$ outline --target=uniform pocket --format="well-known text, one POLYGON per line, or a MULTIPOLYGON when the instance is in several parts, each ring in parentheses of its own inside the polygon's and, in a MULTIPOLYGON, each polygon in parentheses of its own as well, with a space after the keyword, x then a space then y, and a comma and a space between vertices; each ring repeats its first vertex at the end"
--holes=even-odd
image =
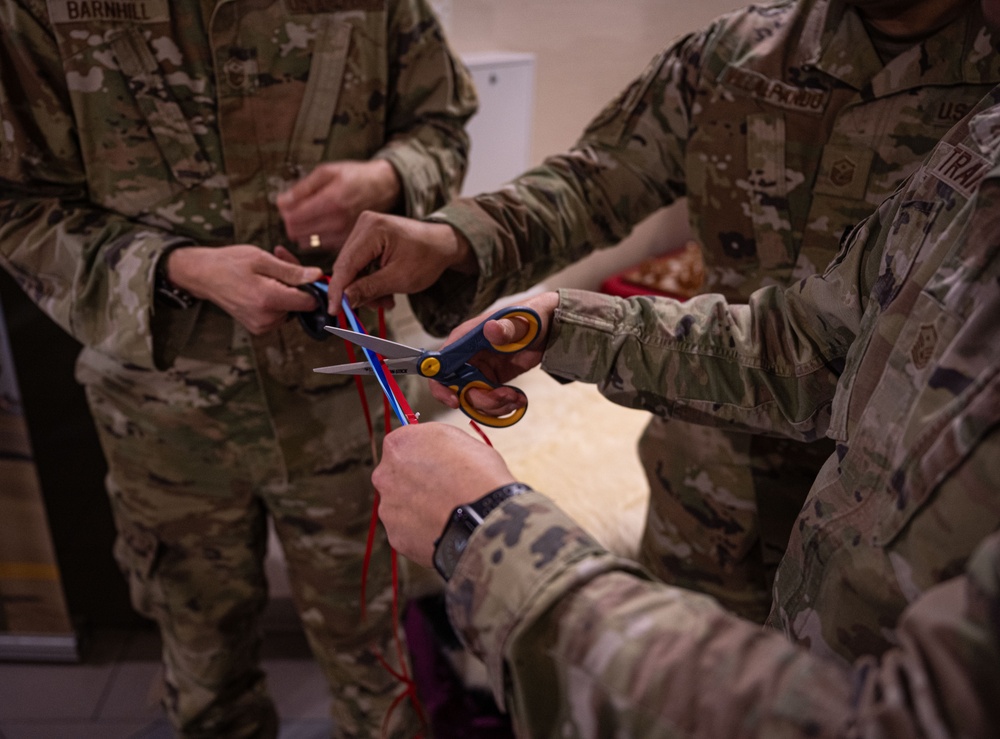
POLYGON ((151 531, 128 520, 116 510, 115 515, 117 534, 114 546, 114 557, 128 584, 131 603, 137 612, 149 618, 156 618, 164 601, 161 589, 156 580, 155 574, 163 548, 157 536, 151 531))
POLYGON ((886 506, 878 520, 872 543, 885 546, 891 544, 916 515, 925 507, 942 481, 962 465, 980 442, 990 434, 1000 422, 996 416, 1000 403, 1000 377, 996 366, 988 368, 985 377, 977 378, 971 387, 934 415, 910 420, 923 428, 917 441, 897 466, 890 480, 891 489, 895 493, 893 506, 886 506))
POLYGON ((792 226, 788 203, 788 183, 786 179, 786 132, 784 115, 760 112, 746 117, 747 179, 738 185, 745 191, 753 225, 755 247, 753 255, 734 251, 726 256, 740 259, 744 269, 750 269, 754 263, 784 284, 797 257, 797 249, 792 238, 792 226))
POLYGON ((936 489, 1000 423, 1000 353, 995 346, 981 342, 996 319, 997 302, 994 278, 962 271, 965 267, 977 265, 977 260, 961 254, 944 262, 917 300, 909 320, 897 343, 900 381, 908 380, 915 386, 908 415, 901 427, 892 435, 897 445, 891 459, 893 473, 889 481, 895 504, 880 517, 875 536, 878 543, 890 543, 926 503, 936 489))
POLYGON ((309 77, 304 93, 302 106, 296 119, 289 150, 289 164, 296 173, 305 173, 323 161, 325 151, 341 91, 350 46, 352 25, 332 18, 326 18, 318 35, 310 67, 309 77))
MULTIPOLYGON (((878 228, 889 237, 894 247, 883 254, 878 274, 870 292, 871 303, 863 317, 858 335, 848 354, 842 375, 843 379, 832 403, 829 436, 840 441, 847 440, 850 427, 864 414, 875 383, 884 383, 886 379, 888 355, 894 349, 896 337, 879 333, 879 327, 904 327, 915 298, 897 300, 902 287, 907 280, 924 243, 931 232, 942 204, 923 200, 910 200, 903 203, 896 212, 890 225, 873 217, 858 226, 849 238, 855 249, 864 248, 871 237, 871 228, 878 228), (885 320, 885 313, 897 313, 894 321, 885 320)), ((890 388, 888 397, 897 397, 899 390, 890 388)))
MULTIPOLYGON (((185 190, 202 182, 213 174, 214 168, 198 144, 190 125, 179 104, 174 98, 157 62, 138 28, 128 26, 111 38, 110 47, 125 78, 125 82, 145 120, 151 135, 174 179, 185 190)), ((137 163, 143 161, 136 156, 137 163)))
POLYGON ((161 549, 159 540, 154 533, 131 522, 123 520, 121 516, 116 516, 116 524, 119 531, 115 545, 115 557, 120 567, 130 580, 136 577, 142 580, 148 579, 154 573, 161 549))
MULTIPOLYGON (((354 382, 354 376, 313 372, 316 367, 350 362, 345 347, 345 342, 335 338, 319 341, 307 337, 297 321, 288 321, 274 331, 262 336, 254 336, 252 340, 257 358, 259 370, 285 388, 302 388, 305 392, 340 386, 345 386, 354 382)), ((359 350, 354 361, 363 361, 359 350)))

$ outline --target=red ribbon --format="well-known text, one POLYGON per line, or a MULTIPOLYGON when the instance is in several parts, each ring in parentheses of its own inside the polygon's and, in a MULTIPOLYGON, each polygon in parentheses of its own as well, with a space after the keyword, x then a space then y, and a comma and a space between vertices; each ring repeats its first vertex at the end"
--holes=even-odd
MULTIPOLYGON (((407 658, 400 635, 398 554, 390 547, 392 582, 392 628, 400 669, 396 671, 383 655, 376 651, 376 657, 382 666, 396 679, 404 684, 404 689, 392 702, 382 724, 381 731, 385 736, 392 714, 401 702, 409 698, 422 725, 427 727, 427 720, 417 695, 415 683, 407 667, 407 658)), ((361 615, 363 621, 367 616, 367 581, 378 523, 379 492, 375 490, 361 578, 361 615)), ((374 427, 362 377, 357 375, 355 381, 367 425, 374 458, 378 458, 374 427)), ((417 423, 417 416, 409 405, 392 375, 379 358, 389 386, 409 423, 417 423)), ((388 397, 383 397, 384 409, 385 435, 392 430, 392 414, 388 397)), ((383 308, 379 308, 379 336, 384 338, 387 333, 383 308)), ((352 343, 345 341, 348 358, 352 363, 356 360, 352 343)), ((339 316, 341 325, 348 325, 343 308, 339 316)), ((415 739, 421 739, 425 735, 422 731, 415 734, 415 739)))
MULTIPOLYGON (((399 670, 394 669, 382 654, 376 653, 377 659, 392 676, 404 684, 404 689, 393 701, 382 724, 382 733, 385 734, 393 712, 404 699, 409 698, 422 725, 427 727, 427 721, 418 697, 415 683, 407 667, 406 655, 400 637, 398 558, 397 552, 390 547, 392 578, 392 615, 393 633, 400 666, 399 670)), ((362 570, 361 597, 362 619, 366 618, 367 580, 378 522, 378 511, 380 496, 376 489, 362 570)), ((394 377, 380 356, 375 355, 389 391, 407 423, 418 424, 418 416, 411 408, 394 377)), ((372 446, 373 458, 378 459, 378 452, 370 410, 364 389, 362 378, 359 374, 355 379, 372 446)), ((383 395, 385 434, 392 432, 392 420, 393 413, 388 395, 383 395)), ((386 338, 387 331, 384 310, 380 307, 378 311, 379 323, 379 338, 386 338)), ((470 425, 479 435, 487 445, 492 446, 488 437, 474 421, 470 420, 470 425)), ((344 340, 350 362, 355 362, 355 353, 352 343, 344 340)), ((339 318, 342 325, 348 325, 345 309, 341 308, 339 318)), ((423 733, 419 732, 414 739, 422 739, 423 733)), ((353 316, 354 320, 364 329, 357 317, 353 316)))

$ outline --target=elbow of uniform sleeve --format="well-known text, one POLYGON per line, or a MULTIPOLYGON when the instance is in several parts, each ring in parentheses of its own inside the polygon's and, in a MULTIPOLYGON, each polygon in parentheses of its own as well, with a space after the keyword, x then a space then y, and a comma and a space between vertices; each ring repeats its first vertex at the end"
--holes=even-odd
MULTIPOLYGON (((484 651, 493 686, 512 712, 521 736, 547 736, 575 732, 587 735, 794 736, 991 737, 1000 721, 1000 536, 996 533, 971 559, 967 574, 926 590, 899 618, 897 645, 883 653, 860 656, 852 668, 790 642, 785 636, 728 614, 709 597, 638 578, 634 573, 606 567, 598 558, 562 561, 556 576, 531 580, 532 570, 521 561, 467 571, 484 579, 471 603, 472 622, 489 638, 476 643, 484 651), (496 615, 505 605, 492 601, 486 591, 513 592, 526 603, 512 616, 496 615), (533 599, 527 600, 508 580, 513 573, 533 583, 533 599), (503 660, 498 662, 494 653, 501 648, 503 660), (492 623, 483 613, 495 611, 492 623), (497 635, 483 631, 490 624, 497 635)), ((545 552, 533 537, 534 551, 545 552)))
POLYGON ((404 215, 413 218, 423 218, 458 195, 468 162, 469 139, 464 129, 447 126, 447 132, 439 143, 429 143, 417 137, 400 137, 392 141, 373 158, 387 160, 396 170, 402 187, 404 215))

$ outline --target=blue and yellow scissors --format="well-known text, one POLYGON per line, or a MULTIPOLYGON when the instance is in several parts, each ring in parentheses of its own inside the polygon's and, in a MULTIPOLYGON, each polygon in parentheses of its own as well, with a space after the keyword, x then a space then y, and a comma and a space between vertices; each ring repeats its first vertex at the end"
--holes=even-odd
MULTIPOLYGON (((537 337, 541 326, 539 316, 534 310, 524 307, 507 307, 497 311, 485 320, 495 320, 501 318, 520 318, 527 322, 529 329, 527 334, 518 341, 502 345, 493 345, 483 334, 484 321, 464 336, 437 351, 420 349, 366 334, 330 326, 325 327, 326 331, 381 355, 388 371, 394 374, 415 374, 432 379, 448 387, 457 393, 461 410, 472 419, 484 425, 494 427, 506 427, 518 422, 527 410, 526 395, 516 388, 512 388, 525 398, 525 404, 510 414, 502 417, 489 416, 477 410, 466 397, 471 388, 490 390, 498 387, 467 361, 482 350, 489 350, 501 353, 515 353, 525 348, 537 337)), ((372 366, 366 362, 351 363, 315 368, 315 372, 335 374, 374 374, 372 366)))

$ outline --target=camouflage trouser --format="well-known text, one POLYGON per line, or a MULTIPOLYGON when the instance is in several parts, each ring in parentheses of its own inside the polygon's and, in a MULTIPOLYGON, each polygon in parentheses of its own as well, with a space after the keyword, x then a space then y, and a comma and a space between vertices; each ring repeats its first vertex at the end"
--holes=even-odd
POLYGON ((639 561, 665 582, 710 594, 724 606, 746 618, 762 623, 768 615, 775 570, 785 550, 792 526, 818 470, 835 449, 829 439, 811 443, 734 432, 654 417, 639 439, 639 454, 650 485, 650 501, 639 553, 639 561))
MULTIPOLYGON (((281 373, 269 364, 266 351, 249 352, 249 340, 231 354, 232 365, 183 359, 168 373, 146 373, 100 361, 91 354, 79 367, 109 465, 108 487, 118 531, 115 554, 129 580, 135 608, 158 623, 163 640, 168 716, 184 737, 274 737, 278 722, 259 663, 261 639, 258 620, 268 596, 263 567, 266 545, 266 518, 271 516, 285 552, 293 595, 311 646, 332 690, 332 714, 338 736, 377 736, 401 685, 378 660, 379 654, 398 667, 392 631, 390 553, 384 533, 379 529, 368 577, 367 619, 361 620, 361 571, 373 501, 369 436, 353 381, 338 387, 289 387, 273 378, 281 373)), ((391 714, 390 736, 413 736, 418 728, 412 707, 404 700, 391 714)), ((373 390, 371 408, 382 408, 373 390)), ((331 354, 330 362, 344 361, 341 355, 331 354)))

